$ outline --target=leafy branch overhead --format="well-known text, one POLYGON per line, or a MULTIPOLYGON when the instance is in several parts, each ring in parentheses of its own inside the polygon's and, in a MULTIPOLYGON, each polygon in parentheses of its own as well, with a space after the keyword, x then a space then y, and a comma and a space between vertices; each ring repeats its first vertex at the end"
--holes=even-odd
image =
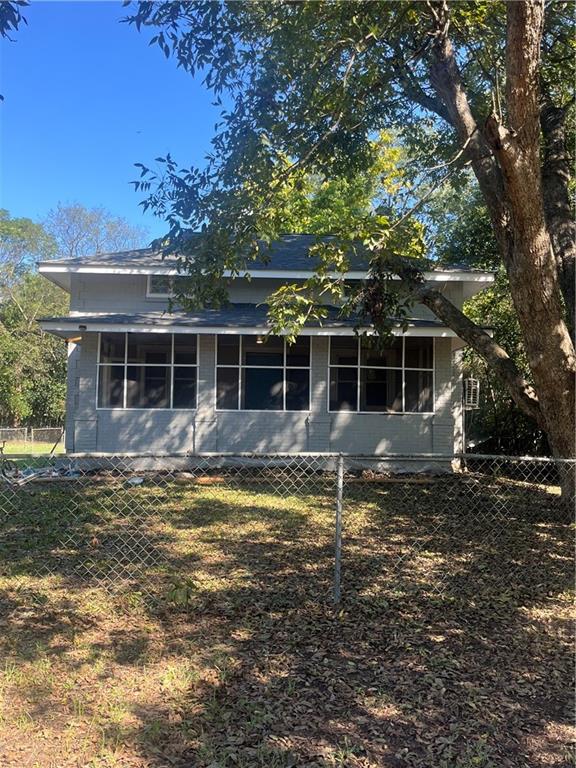
POLYGON ((268 244, 286 229, 301 231, 303 225, 333 236, 329 246, 319 240, 320 270, 311 282, 285 290, 271 299, 274 323, 294 334, 327 293, 361 306, 384 333, 390 310, 388 273, 400 277, 407 303, 421 301, 480 355, 509 390, 517 405, 543 427, 557 456, 574 453, 574 373, 576 367, 572 337, 574 306, 574 229, 569 192, 571 164, 566 146, 573 129, 574 29, 570 3, 525 0, 509 4, 437 0, 425 3, 408 2, 138 3, 127 20, 141 30, 154 29, 152 41, 189 73, 203 77, 222 110, 205 168, 183 168, 171 157, 157 158, 157 171, 141 164, 141 178, 135 187, 147 195, 144 205, 166 219, 168 231, 163 248, 180 254, 192 301, 222 301, 221 288, 212 289, 226 269, 241 275, 266 256, 268 244), (413 262, 434 256, 428 249, 431 231, 421 228, 436 197, 448 186, 457 191, 473 175, 489 214, 493 237, 506 272, 527 355, 532 383, 528 382, 503 348, 438 292, 423 283, 413 262), (347 255, 360 246, 369 256, 371 267, 368 284, 354 288, 343 283, 347 255), (329 189, 336 215, 328 216, 322 198, 329 189), (188 238, 191 229, 203 232, 202 240, 188 238), (310 215, 311 201, 322 215, 310 215))
MULTIPOLYGON (((0 4, 0 37, 12 42, 13 41, 12 34, 17 31, 18 27, 22 24, 27 24, 26 18, 23 15, 21 9, 29 4, 28 0, 3 0, 0 4)), ((4 96, 0 94, 0 101, 4 101, 4 96)))

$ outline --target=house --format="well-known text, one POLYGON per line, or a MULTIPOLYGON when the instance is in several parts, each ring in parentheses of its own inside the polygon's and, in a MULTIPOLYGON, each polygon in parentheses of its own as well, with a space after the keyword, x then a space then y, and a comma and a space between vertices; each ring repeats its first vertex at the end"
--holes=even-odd
MULTIPOLYGON (((342 452, 357 454, 451 453, 461 447, 461 376, 458 353, 464 344, 423 306, 415 306, 407 329, 394 327, 395 338, 386 350, 378 350, 354 332, 355 320, 339 318, 336 308, 322 324, 307 324, 294 346, 287 345, 282 338, 268 336, 265 300, 282 282, 303 280, 312 273, 308 249, 314 237, 292 234, 274 244, 270 261, 251 270, 251 279, 229 278, 229 306, 192 312, 169 311, 171 287, 178 274, 177 264, 148 249, 41 262, 39 272, 71 293, 69 316, 42 319, 42 328, 69 341, 66 447, 69 452, 342 452)), ((431 271, 425 276, 458 305, 493 282, 493 274, 456 267, 431 271)), ((347 277, 351 281, 364 279, 367 266, 357 259, 347 277)))

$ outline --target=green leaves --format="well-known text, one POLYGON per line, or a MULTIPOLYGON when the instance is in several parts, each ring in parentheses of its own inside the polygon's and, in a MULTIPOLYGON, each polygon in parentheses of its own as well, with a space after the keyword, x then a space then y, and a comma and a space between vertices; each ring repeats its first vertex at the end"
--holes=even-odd
POLYGON ((66 378, 66 346, 62 341, 43 333, 36 323, 39 316, 65 314, 68 308, 68 297, 63 291, 34 272, 35 260, 53 257, 56 251, 55 239, 42 226, 26 218, 12 219, 7 211, 0 211, 0 264, 1 268, 0 293, 0 422, 4 424, 16 424, 27 421, 36 424, 61 424, 64 415, 66 378))
POLYGON ((28 0, 14 0, 10 2, 6 0, 0 4, 0 36, 11 40, 10 34, 16 31, 22 23, 27 24, 26 18, 22 15, 21 8, 25 7, 29 4, 28 0))
POLYGON ((0 285, 0 299, 5 295, 6 289, 34 266, 36 260, 49 258, 56 253, 56 244, 54 240, 46 231, 42 225, 38 224, 27 218, 12 218, 8 212, 0 209, 0 266, 1 270, 0 285))
POLYGON ((9 293, 0 305, 0 421, 4 424, 32 423, 36 425, 62 423, 64 414, 66 383, 66 346, 63 341, 41 331, 36 321, 41 316, 66 314, 68 307, 68 297, 61 289, 50 283, 42 276, 28 272, 11 285, 9 293))
MULTIPOLYGON (((350 0, 333 2, 217 3, 139 3, 129 21, 139 27, 155 27, 155 42, 191 74, 202 72, 206 86, 224 103, 205 168, 189 168, 174 163, 156 172, 145 171, 136 187, 147 195, 142 204, 167 221, 169 252, 182 254, 181 269, 190 275, 189 303, 222 302, 222 274, 243 275, 256 263, 266 259, 267 245, 286 232, 307 232, 333 236, 329 247, 322 243, 310 255, 322 255, 315 277, 271 297, 273 326, 292 335, 329 299, 343 312, 358 314, 385 335, 390 321, 385 311, 404 324, 417 294, 414 284, 446 243, 445 231, 464 211, 459 198, 474 173, 482 187, 501 246, 486 236, 487 262, 510 253, 507 223, 514 203, 501 176, 501 166, 484 128, 487 116, 494 109, 507 121, 506 89, 518 51, 507 50, 506 17, 513 4, 500 2, 432 3, 401 2, 373 3, 350 0), (363 248, 371 264, 369 284, 343 289, 345 261, 356 248, 363 248), (390 277, 405 276, 405 286, 399 292, 390 277), (202 231, 203 239, 191 245, 189 231, 202 231), (454 58, 441 51, 443 40, 454 58)), ((543 99, 554 107, 572 109, 574 24, 567 2, 547 3, 540 73, 543 99)), ((468 256, 453 237, 451 256, 458 262, 468 256)), ((550 388, 538 383, 540 398, 550 388)), ((494 364, 482 343, 476 346, 494 364)), ((452 330, 462 331, 452 314, 452 330)), ((527 326, 523 337, 536 334, 527 326)), ((538 125, 530 131, 537 138, 538 125)))

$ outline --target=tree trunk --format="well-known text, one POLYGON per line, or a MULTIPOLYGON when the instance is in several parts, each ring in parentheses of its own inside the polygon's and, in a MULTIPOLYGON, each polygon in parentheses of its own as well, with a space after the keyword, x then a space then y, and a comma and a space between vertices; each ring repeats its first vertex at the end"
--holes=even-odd
POLYGON ((558 457, 573 457, 575 453, 575 387, 576 361, 573 344, 565 320, 557 268, 544 210, 541 176, 540 149, 540 92, 539 87, 540 53, 544 9, 542 0, 519 0, 507 3, 506 86, 506 104, 510 128, 504 127, 498 115, 490 115, 484 131, 480 131, 471 111, 461 79, 453 48, 447 36, 448 5, 443 2, 437 15, 437 32, 431 76, 436 92, 446 106, 462 141, 467 141, 474 171, 487 204, 509 279, 512 298, 518 317, 540 407, 543 423, 553 454, 558 457))
POLYGON ((571 457, 575 455, 575 390, 576 358, 565 320, 555 258, 545 216, 541 181, 540 132, 539 57, 543 20, 543 5, 541 0, 524 0, 507 4, 507 79, 506 92, 510 128, 505 128, 496 115, 491 115, 486 124, 486 133, 502 171, 504 189, 511 217, 512 252, 507 264, 511 292, 523 335, 524 344, 553 453, 558 457, 571 457))
POLYGON ((544 159, 542 171, 542 181, 546 221, 551 235, 561 288, 565 304, 567 321, 573 341, 576 306, 576 225, 569 188, 572 166, 566 144, 565 128, 566 108, 560 108, 547 104, 541 111, 540 119, 544 141, 544 159))

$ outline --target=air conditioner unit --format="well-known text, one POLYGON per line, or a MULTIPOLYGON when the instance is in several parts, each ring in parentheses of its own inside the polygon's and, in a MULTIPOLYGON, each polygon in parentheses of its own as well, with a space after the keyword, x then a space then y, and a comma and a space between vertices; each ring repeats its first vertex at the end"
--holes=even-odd
POLYGON ((463 380, 463 403, 465 408, 471 410, 478 409, 479 405, 480 385, 478 380, 473 378, 467 378, 463 380))

